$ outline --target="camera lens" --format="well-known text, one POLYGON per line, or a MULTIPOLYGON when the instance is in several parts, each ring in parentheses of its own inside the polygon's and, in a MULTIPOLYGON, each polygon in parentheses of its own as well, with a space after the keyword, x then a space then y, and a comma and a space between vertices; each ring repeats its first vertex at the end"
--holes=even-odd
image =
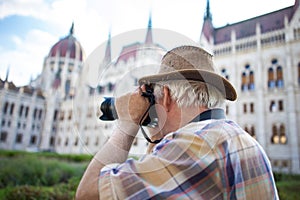
POLYGON ((100 118, 102 120, 107 121, 111 121, 117 119, 118 119, 118 117, 114 103, 115 101, 115 99, 111 97, 105 97, 105 99, 102 103, 100 109, 101 110, 103 114, 100 118))
MULTIPOLYGON (((115 103, 115 98, 111 97, 104 97, 105 99, 102 103, 100 107, 100 111, 101 110, 103 114, 101 115, 99 119, 105 121, 111 121, 119 118, 118 117, 116 110, 115 103)), ((143 121, 141 124, 141 125, 145 126, 149 126, 153 127, 157 126, 157 116, 154 108, 149 107, 148 112, 143 121)), ((151 89, 148 85, 147 92, 142 92, 142 96, 148 99, 150 103, 150 107, 151 106, 155 104, 155 98, 152 91, 152 87, 151 89)))

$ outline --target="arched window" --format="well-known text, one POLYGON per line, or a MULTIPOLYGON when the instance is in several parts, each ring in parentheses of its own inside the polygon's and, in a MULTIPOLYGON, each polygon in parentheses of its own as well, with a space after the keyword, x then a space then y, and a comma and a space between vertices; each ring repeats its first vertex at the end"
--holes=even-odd
POLYGON ((246 64, 245 67, 244 71, 242 72, 241 79, 242 79, 241 88, 242 91, 248 91, 246 90, 253 91, 255 89, 255 85, 254 80, 255 82, 254 76, 254 72, 251 68, 249 64, 246 64))
POLYGON ((255 128, 254 126, 251 126, 250 133, 251 136, 256 139, 255 128))
POLYGON ((43 110, 41 109, 40 108, 38 118, 41 119, 42 118, 43 110))
POLYGON ((10 107, 10 115, 12 115, 14 110, 14 103, 12 103, 10 107))
POLYGON ((5 130, 4 132, 1 132, 0 137, 0 141, 2 142, 6 142, 8 134, 5 130))
POLYGON ((271 63, 271 67, 268 70, 268 88, 271 89, 276 87, 281 88, 283 88, 284 84, 283 75, 283 67, 278 64, 278 60, 276 59, 272 59, 271 63))
POLYGON ((283 71, 281 66, 278 66, 276 70, 276 73, 277 77, 275 78, 277 78, 276 82, 276 86, 279 88, 282 88, 284 84, 283 81, 283 71))
POLYGON ((287 138, 286 134, 285 125, 283 124, 278 125, 278 126, 274 124, 273 124, 272 128, 272 132, 271 143, 274 144, 287 144, 287 138))
POLYGON ((271 65, 275 65, 279 62, 278 61, 277 59, 272 59, 271 63, 273 64, 271 65))
POLYGON ((250 112, 253 113, 254 113, 254 103, 250 103, 250 112))
POLYGON ((255 131, 255 127, 252 125, 251 124, 248 128, 247 124, 244 129, 247 133, 255 139, 256 139, 255 131))
POLYGON ((250 71, 249 76, 249 86, 248 84, 249 90, 254 90, 254 72, 252 71, 250 71))
POLYGON ((36 144, 37 138, 37 136, 33 135, 32 135, 30 139, 30 145, 32 145, 36 144))
POLYGON ((37 108, 34 109, 33 118, 36 119, 38 110, 37 108))
POLYGON ((53 135, 50 139, 50 143, 49 141, 50 145, 50 146, 54 146, 55 144, 55 137, 53 135))
POLYGON ((95 88, 91 87, 89 87, 89 94, 90 96, 94 94, 95 90, 95 88))
POLYGON ((71 81, 70 80, 66 80, 65 85, 65 93, 66 97, 69 96, 70 89, 71 83, 71 81))
POLYGON ((74 146, 77 146, 78 144, 78 142, 79 140, 77 136, 74 143, 74 146))
POLYGON ((68 136, 65 141, 65 146, 68 146, 69 140, 68 136))
POLYGON ((268 88, 274 88, 275 87, 274 72, 273 68, 269 68, 268 71, 268 88))
POLYGON ((272 128, 272 132, 271 143, 274 144, 278 144, 279 142, 279 137, 277 132, 277 128, 276 125, 273 125, 272 128))
POLYGON ((56 121, 58 117, 59 111, 57 110, 56 109, 53 116, 53 120, 56 121))
POLYGON ((108 88, 109 92, 112 92, 114 90, 114 86, 115 86, 113 83, 109 82, 108 84, 108 88))
POLYGON ((275 101, 272 100, 270 104, 269 111, 271 112, 275 112, 277 108, 276 109, 276 105, 275 101))
POLYGON ((22 143, 23 139, 23 134, 22 133, 18 133, 16 136, 16 138, 15 142, 18 143, 22 143))
POLYGON ((283 100, 279 100, 278 103, 278 110, 280 111, 284 111, 284 109, 283 100))
POLYGON ((243 105, 243 113, 247 113, 247 104, 245 102, 243 105))
POLYGON ((287 139, 285 131, 285 127, 284 124, 281 124, 279 129, 280 133, 279 138, 280 136, 280 143, 282 144, 286 144, 287 143, 287 139))
POLYGON ((5 102, 3 110, 3 113, 6 114, 8 110, 9 103, 7 102, 5 102))
POLYGON ((97 86, 98 93, 100 94, 104 93, 105 89, 105 86, 99 86, 101 85, 97 86))
POLYGON ((25 116, 27 119, 29 111, 29 107, 27 106, 25 110, 25 116))
POLYGON ((245 72, 243 72, 242 75, 242 82, 241 89, 242 91, 246 91, 247 89, 247 76, 245 72))
POLYGON ((22 104, 19 109, 19 117, 21 117, 23 113, 24 106, 22 104))
POLYGON ((60 118, 59 118, 61 121, 64 120, 64 111, 60 111, 60 118))

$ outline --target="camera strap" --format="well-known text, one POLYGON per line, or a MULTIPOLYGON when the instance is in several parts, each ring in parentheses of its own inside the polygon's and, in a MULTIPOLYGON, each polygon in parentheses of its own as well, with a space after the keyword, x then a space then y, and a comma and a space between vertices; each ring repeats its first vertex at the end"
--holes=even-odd
POLYGON ((196 122, 212 119, 225 119, 225 114, 223 109, 217 108, 213 108, 215 109, 210 109, 205 111, 201 113, 193 119, 190 123, 192 122, 196 122))
MULTIPOLYGON (((191 119, 190 123, 194 122, 198 122, 206 120, 215 119, 225 119, 225 114, 223 109, 217 108, 213 108, 215 109, 210 109, 205 111, 201 113, 192 120, 191 119)), ((162 139, 152 141, 147 135, 144 130, 142 126, 140 125, 141 130, 143 135, 148 142, 151 143, 157 144, 158 143, 163 139, 161 138, 162 139)), ((149 108, 148 111, 150 108, 149 106, 149 108)))

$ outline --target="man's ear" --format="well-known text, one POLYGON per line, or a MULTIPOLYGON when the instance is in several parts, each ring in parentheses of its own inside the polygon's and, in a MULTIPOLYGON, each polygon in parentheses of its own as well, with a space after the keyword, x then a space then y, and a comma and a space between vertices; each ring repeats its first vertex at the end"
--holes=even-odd
POLYGON ((167 113, 169 111, 171 107, 172 101, 169 88, 166 86, 164 86, 163 89, 163 94, 164 92, 163 99, 163 105, 166 109, 167 113))

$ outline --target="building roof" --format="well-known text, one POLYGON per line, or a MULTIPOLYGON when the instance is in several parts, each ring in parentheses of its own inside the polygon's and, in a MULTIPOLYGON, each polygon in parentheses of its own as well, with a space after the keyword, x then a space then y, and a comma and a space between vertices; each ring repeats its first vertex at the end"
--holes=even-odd
POLYGON ((18 92, 22 91, 23 93, 31 96, 36 92, 37 97, 45 99, 43 98, 45 98, 41 89, 37 88, 34 88, 28 85, 23 86, 19 87, 18 87, 12 82, 6 80, 2 80, 0 77, 0 89, 2 89, 6 87, 9 91, 17 93, 18 92), (7 86, 4 85, 8 84, 7 85, 7 86))
POLYGON ((81 45, 73 35, 74 29, 74 24, 72 24, 69 35, 59 40, 51 49, 48 55, 48 57, 55 57, 57 56, 62 57, 66 57, 69 52, 69 58, 76 59, 82 61, 83 59, 83 53, 84 53, 83 49, 81 45))
POLYGON ((138 42, 134 42, 136 43, 133 43, 129 45, 123 47, 121 51, 120 56, 118 58, 116 63, 119 63, 121 61, 125 62, 125 63, 131 58, 135 59, 137 54, 137 52, 139 48, 141 45, 142 44, 138 42))
POLYGON ((236 39, 240 39, 242 38, 251 36, 256 34, 256 24, 260 24, 261 32, 262 33, 264 33, 276 30, 283 29, 284 27, 284 20, 285 16, 289 19, 289 22, 293 15, 293 6, 290 7, 286 8, 266 14, 243 21, 215 29, 214 32, 214 40, 215 44, 223 43, 226 42, 230 41, 231 37, 231 31, 235 31, 236 35, 236 39))
POLYGON ((202 29, 202 33, 207 39, 214 38, 214 44, 219 44, 231 41, 231 33, 234 31, 236 35, 236 39, 239 39, 252 36, 256 34, 256 25, 258 24, 260 25, 261 33, 266 33, 271 31, 283 29, 284 27, 284 21, 286 16, 289 22, 292 18, 296 9, 299 5, 299 0, 295 0, 295 5, 285 8, 269 13, 242 21, 233 24, 229 24, 225 26, 217 28, 214 28, 212 24, 212 19, 209 8, 209 1, 207 1, 207 5, 206 12, 202 29))

